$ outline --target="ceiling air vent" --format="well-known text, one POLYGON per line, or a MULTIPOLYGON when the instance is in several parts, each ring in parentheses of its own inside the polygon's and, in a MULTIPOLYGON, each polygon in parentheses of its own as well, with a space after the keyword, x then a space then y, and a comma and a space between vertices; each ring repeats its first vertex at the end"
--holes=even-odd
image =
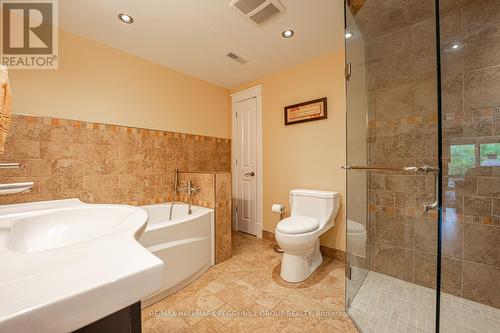
POLYGON ((234 53, 230 52, 232 53, 228 53, 226 56, 242 64, 245 64, 247 61, 234 53))
POLYGON ((285 8, 282 3, 278 0, 233 0, 230 4, 235 10, 248 19, 257 25, 261 25, 266 22, 272 18, 285 11, 285 8))

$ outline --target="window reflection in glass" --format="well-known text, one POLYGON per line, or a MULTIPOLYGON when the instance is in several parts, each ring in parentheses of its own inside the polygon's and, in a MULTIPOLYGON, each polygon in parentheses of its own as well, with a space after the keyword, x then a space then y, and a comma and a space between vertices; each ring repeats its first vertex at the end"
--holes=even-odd
POLYGON ((468 169, 476 167, 475 144, 467 144, 463 145, 450 145, 450 154, 451 160, 449 164, 449 169, 448 174, 451 176, 465 176, 468 169))
POLYGON ((485 167, 500 166, 500 143, 488 143, 486 144, 481 144, 480 147, 480 166, 485 167))

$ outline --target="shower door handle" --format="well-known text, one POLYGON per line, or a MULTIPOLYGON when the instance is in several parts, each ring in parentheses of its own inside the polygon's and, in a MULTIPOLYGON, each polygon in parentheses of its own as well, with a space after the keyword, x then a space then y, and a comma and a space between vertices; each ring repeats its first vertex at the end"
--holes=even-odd
POLYGON ((359 166, 355 166, 347 165, 345 166, 341 166, 342 169, 347 170, 356 170, 377 171, 396 172, 405 173, 409 173, 414 172, 412 173, 422 172, 426 173, 430 172, 437 173, 438 169, 427 165, 419 166, 421 167, 413 166, 409 166, 401 168, 379 167, 359 166))
POLYGON ((439 202, 439 174, 436 172, 433 173, 433 174, 435 178, 435 201, 432 203, 425 203, 423 204, 424 208, 424 214, 428 212, 430 210, 434 210, 438 208, 439 202))
POLYGON ((347 165, 342 167, 342 169, 349 170, 356 170, 379 171, 388 172, 411 173, 417 173, 422 172, 426 174, 431 172, 435 178, 435 201, 432 203, 424 203, 424 214, 430 210, 434 210, 438 208, 439 204, 439 169, 431 166, 425 165, 417 167, 418 166, 411 166, 400 168, 377 167, 359 166, 355 166, 347 165))
POLYGON ((436 201, 430 204, 426 203, 422 204, 424 205, 424 213, 429 212, 427 211, 432 210, 437 209, 438 205, 437 199, 436 201))

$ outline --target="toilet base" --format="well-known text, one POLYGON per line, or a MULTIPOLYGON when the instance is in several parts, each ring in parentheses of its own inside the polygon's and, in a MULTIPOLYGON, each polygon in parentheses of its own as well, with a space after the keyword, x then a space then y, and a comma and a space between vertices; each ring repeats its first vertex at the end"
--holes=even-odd
POLYGON ((301 282, 307 279, 321 264, 323 260, 320 250, 319 238, 309 250, 300 252, 301 253, 294 252, 290 253, 285 250, 282 257, 280 277, 287 282, 296 283, 301 282))

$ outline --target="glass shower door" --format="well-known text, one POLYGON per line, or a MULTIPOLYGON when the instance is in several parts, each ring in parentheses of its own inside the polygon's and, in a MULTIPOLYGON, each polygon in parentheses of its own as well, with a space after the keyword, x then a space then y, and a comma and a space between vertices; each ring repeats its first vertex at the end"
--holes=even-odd
POLYGON ((346 1, 347 150, 347 237, 346 298, 349 315, 361 331, 388 332, 416 331, 433 332, 436 326, 436 280, 440 258, 438 254, 439 211, 437 203, 439 187, 439 135, 440 121, 438 106, 438 80, 435 7, 433 1, 358 0, 346 1))
MULTIPOLYGON (((348 145, 346 160, 349 165, 368 165, 368 147, 369 131, 367 81, 366 47, 364 39, 349 10, 346 10, 346 16, 347 27, 346 32, 346 47, 349 62, 346 66, 346 76, 348 80, 347 99, 348 114, 347 125, 349 129, 346 134, 348 145)), ((355 297, 368 272, 367 241, 368 195, 368 178, 366 173, 355 173, 347 172, 347 220, 348 236, 346 244, 347 260, 349 264, 346 272, 349 279, 346 285, 346 295, 347 305, 355 297), (353 229, 358 233, 352 233, 353 229)))
POLYGON ((442 332, 500 332, 500 55, 500 1, 488 1, 466 0, 462 1, 440 0, 441 36, 443 135, 442 145, 443 155, 443 211, 440 326, 442 332))

